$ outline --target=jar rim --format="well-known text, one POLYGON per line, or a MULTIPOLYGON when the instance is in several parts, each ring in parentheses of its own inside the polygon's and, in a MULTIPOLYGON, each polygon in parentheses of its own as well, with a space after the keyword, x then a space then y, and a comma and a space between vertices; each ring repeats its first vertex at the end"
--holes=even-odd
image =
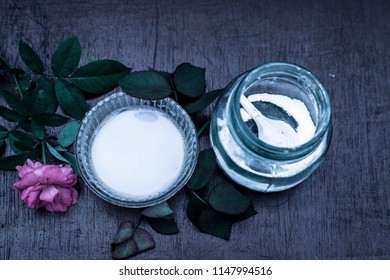
POLYGON ((292 63, 282 62, 270 62, 256 67, 244 73, 235 79, 226 89, 232 91, 233 96, 231 100, 232 111, 233 119, 230 123, 234 126, 232 130, 237 132, 238 136, 242 135, 244 137, 239 137, 249 148, 257 153, 267 153, 267 156, 272 156, 279 159, 285 159, 294 158, 305 155, 312 151, 320 142, 331 123, 331 103, 330 98, 325 88, 319 79, 315 75, 305 68, 292 63), (244 88, 251 82, 261 79, 261 75, 267 74, 268 75, 277 73, 293 75, 303 77, 309 81, 311 84, 319 90, 311 91, 316 100, 318 112, 318 118, 315 132, 312 138, 308 141, 300 145, 292 147, 281 147, 272 145, 261 140, 253 134, 245 123, 241 116, 240 109, 240 101, 241 95, 245 92, 244 88))

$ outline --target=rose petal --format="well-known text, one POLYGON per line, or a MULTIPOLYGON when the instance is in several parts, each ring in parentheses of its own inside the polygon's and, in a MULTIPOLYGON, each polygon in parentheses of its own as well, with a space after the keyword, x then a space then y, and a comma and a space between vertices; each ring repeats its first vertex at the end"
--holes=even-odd
POLYGON ((49 186, 42 190, 42 191, 39 198, 43 201, 45 201, 49 203, 53 203, 56 199, 58 200, 59 191, 56 187, 52 186, 49 186))

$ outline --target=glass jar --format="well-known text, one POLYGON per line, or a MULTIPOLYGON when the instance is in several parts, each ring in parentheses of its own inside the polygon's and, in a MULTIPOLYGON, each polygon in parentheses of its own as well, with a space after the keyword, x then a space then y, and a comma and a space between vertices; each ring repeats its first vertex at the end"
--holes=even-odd
POLYGON ((293 187, 305 179, 317 168, 324 158, 330 144, 332 132, 331 109, 330 99, 323 85, 314 75, 304 68, 288 63, 269 63, 257 67, 235 78, 227 87, 216 103, 211 122, 210 131, 211 142, 216 155, 219 166, 231 179, 243 186, 256 191, 265 192, 272 192, 281 191, 293 187), (258 135, 254 133, 243 118, 240 103, 241 95, 248 96, 260 93, 266 93, 274 95, 281 95, 301 101, 306 106, 315 129, 314 135, 306 142, 297 146, 289 147, 282 147, 260 140, 258 135))

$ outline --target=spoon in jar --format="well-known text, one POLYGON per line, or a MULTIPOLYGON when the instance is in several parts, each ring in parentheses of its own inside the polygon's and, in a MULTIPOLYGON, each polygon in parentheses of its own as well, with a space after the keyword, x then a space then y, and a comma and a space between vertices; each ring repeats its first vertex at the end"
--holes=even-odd
POLYGON ((245 110, 253 120, 257 126, 258 132, 258 138, 263 141, 271 145, 276 146, 285 146, 281 143, 293 143, 299 141, 297 132, 288 124, 284 121, 271 119, 266 117, 248 100, 246 96, 242 94, 240 99, 240 103, 245 110))

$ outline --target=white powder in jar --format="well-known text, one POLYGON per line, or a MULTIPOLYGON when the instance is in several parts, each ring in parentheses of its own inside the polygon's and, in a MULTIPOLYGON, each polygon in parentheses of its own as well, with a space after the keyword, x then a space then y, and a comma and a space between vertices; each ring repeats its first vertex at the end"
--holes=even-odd
MULTIPOLYGON (((296 134, 292 138, 290 133, 272 135, 272 131, 267 133, 267 137, 262 139, 260 135, 260 139, 273 146, 290 148, 301 145, 309 141, 314 136, 316 128, 311 118, 310 113, 304 103, 298 99, 294 99, 284 95, 263 93, 249 95, 247 98, 251 102, 261 101, 271 103, 281 108, 290 116, 295 120, 298 125, 295 129, 296 134)), ((246 122, 251 119, 248 113, 242 107, 241 112, 242 119, 246 122)))

